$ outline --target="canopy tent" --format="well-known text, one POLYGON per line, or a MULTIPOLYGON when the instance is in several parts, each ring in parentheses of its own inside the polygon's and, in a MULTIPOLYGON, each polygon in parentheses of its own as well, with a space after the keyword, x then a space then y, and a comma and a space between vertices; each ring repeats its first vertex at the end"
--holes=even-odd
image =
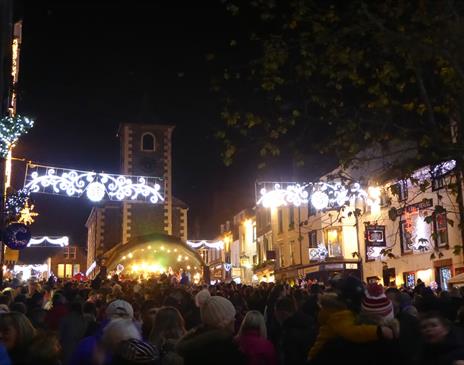
POLYGON ((177 272, 181 271, 190 272, 192 276, 201 277, 204 273, 204 263, 198 252, 191 248, 186 243, 175 237, 161 234, 152 234, 133 239, 128 243, 123 245, 119 245, 105 255, 107 259, 107 267, 109 271, 114 271, 126 275, 138 275, 143 274, 177 272))
POLYGON ((464 284, 464 273, 461 273, 451 278, 448 282, 448 284, 464 284))

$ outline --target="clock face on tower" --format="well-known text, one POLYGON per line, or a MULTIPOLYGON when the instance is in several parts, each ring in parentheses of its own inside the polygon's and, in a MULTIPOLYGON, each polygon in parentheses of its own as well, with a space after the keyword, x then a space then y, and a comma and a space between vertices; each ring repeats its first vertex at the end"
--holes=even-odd
POLYGON ((156 163, 156 159, 148 157, 142 157, 139 162, 140 169, 145 173, 151 175, 155 173, 156 168, 157 164, 156 163))

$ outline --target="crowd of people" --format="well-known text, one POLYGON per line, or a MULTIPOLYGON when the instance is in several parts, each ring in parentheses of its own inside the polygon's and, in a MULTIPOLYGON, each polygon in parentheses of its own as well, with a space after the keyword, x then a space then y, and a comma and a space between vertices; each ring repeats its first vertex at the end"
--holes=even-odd
POLYGON ((0 364, 101 365, 145 364, 155 365, 232 364, 236 365, 363 364, 427 364, 464 365, 464 293, 457 288, 452 288, 448 291, 434 291, 419 281, 414 289, 384 287, 377 283, 366 284, 354 277, 334 277, 327 285, 318 284, 291 286, 287 284, 262 283, 254 287, 232 282, 206 286, 174 283, 167 277, 145 280, 121 280, 116 275, 110 280, 98 279, 88 283, 66 281, 41 283, 34 281, 24 283, 14 280, 6 285, 0 296, 0 364))

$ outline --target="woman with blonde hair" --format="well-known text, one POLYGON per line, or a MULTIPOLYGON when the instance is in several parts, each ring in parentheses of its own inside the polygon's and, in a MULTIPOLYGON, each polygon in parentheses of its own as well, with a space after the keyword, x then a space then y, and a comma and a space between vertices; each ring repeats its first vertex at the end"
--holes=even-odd
POLYGON ((0 341, 6 348, 13 364, 18 364, 25 363, 28 356, 29 348, 36 335, 36 331, 35 329, 29 320, 24 314, 17 312, 10 312, 0 314, 0 341))
POLYGON ((179 311, 175 307, 167 306, 159 309, 156 313, 153 322, 153 326, 149 338, 149 342, 157 348, 160 354, 161 364, 164 365, 171 365, 182 364, 182 360, 180 356, 175 353, 175 347, 178 341, 186 332, 184 320, 179 311))
POLYGON ((246 314, 243 320, 238 333, 237 339, 240 349, 246 356, 248 365, 259 365, 263 364, 270 365, 276 365, 278 362, 277 355, 274 346, 267 338, 267 334, 265 322, 263 315, 259 311, 253 310, 246 314))

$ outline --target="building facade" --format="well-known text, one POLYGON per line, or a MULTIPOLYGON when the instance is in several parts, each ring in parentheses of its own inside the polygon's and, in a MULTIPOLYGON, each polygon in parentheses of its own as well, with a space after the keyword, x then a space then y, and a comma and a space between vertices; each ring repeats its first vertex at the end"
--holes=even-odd
POLYGON ((56 250, 50 257, 49 261, 50 271, 58 278, 71 278, 79 273, 85 273, 87 268, 87 261, 86 252, 85 248, 80 246, 70 245, 56 250))
POLYGON ((435 166, 425 167, 416 171, 411 178, 402 180, 380 180, 376 174, 367 169, 349 172, 354 179, 363 182, 368 195, 361 199, 354 199, 342 209, 316 211, 312 205, 296 207, 288 206, 269 209, 271 213, 271 225, 276 255, 275 271, 277 280, 292 280, 303 278, 325 281, 334 275, 344 272, 358 276, 366 281, 380 281, 385 285, 414 286, 419 278, 428 285, 436 285, 447 290, 447 282, 451 277, 464 272, 463 253, 452 252, 463 245, 459 224, 459 209, 455 195, 449 187, 455 184, 454 165, 452 161, 435 166))
POLYGON ((125 123, 120 125, 119 133, 121 152, 121 173, 125 175, 161 177, 164 189, 164 200, 162 204, 153 204, 125 201, 121 203, 106 202, 92 209, 86 224, 88 232, 87 244, 89 265, 101 258, 104 254, 118 245, 128 243, 131 239, 153 233, 162 233, 180 238, 185 241, 187 237, 187 205, 172 195, 172 166, 171 155, 173 126, 167 125, 125 123))
POLYGON ((11 266, 11 269, 15 268, 18 272, 22 272, 24 279, 33 276, 31 270, 34 271, 38 269, 43 270, 42 277, 46 279, 51 275, 61 279, 74 277, 78 273, 85 273, 87 268, 87 260, 86 249, 81 246, 73 244, 65 246, 53 245, 48 245, 45 243, 42 245, 27 247, 19 252, 19 260, 16 264, 11 266))
POLYGON ((256 245, 257 261, 254 267, 255 280, 259 282, 273 282, 275 279, 275 266, 276 252, 274 248, 274 237, 271 222, 271 210, 258 206, 255 208, 256 218, 256 245))

